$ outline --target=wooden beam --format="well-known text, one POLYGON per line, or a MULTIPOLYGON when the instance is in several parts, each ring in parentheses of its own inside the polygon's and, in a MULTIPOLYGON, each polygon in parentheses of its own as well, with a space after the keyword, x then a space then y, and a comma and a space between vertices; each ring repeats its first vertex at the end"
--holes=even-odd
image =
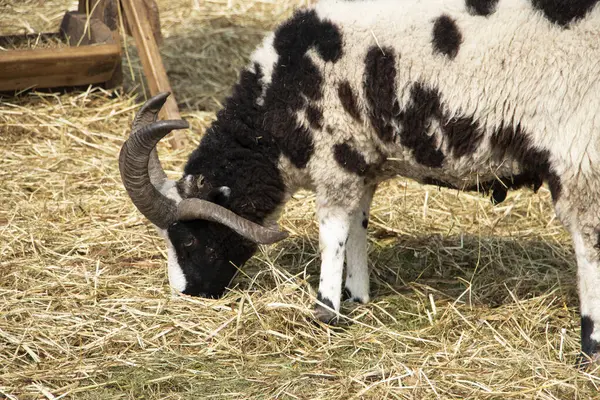
MULTIPOLYGON (((121 0, 122 5, 131 31, 135 42, 151 94, 153 96, 161 92, 167 91, 172 92, 156 41, 155 42, 147 10, 143 5, 143 0, 121 0)), ((167 100, 161 111, 160 115, 162 119, 181 119, 176 101, 173 93, 167 100)), ((185 140, 185 135, 180 131, 176 131, 170 136, 169 143, 175 148, 183 147, 185 140)))
POLYGON ((114 73, 117 64, 121 64, 121 53, 120 44, 113 43, 90 46, 86 46, 71 48, 20 50, 3 52, 0 58, 0 91, 8 91, 24 89, 32 87, 45 88, 68 86, 75 86, 102 83, 110 79, 114 73))

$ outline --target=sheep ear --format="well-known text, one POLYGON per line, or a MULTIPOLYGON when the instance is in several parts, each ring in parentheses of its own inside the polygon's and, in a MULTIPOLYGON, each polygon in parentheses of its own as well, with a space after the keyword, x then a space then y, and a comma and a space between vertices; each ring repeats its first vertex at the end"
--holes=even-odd
POLYGON ((195 190, 195 183, 196 179, 193 175, 187 174, 177 182, 177 189, 182 198, 187 198, 192 196, 195 190))
POLYGON ((204 184, 205 180, 203 176, 201 175, 197 175, 196 178, 196 185, 198 189, 198 190, 202 190, 204 188, 204 184))
POLYGON ((211 189, 207 197, 207 200, 216 204, 223 206, 228 202, 231 193, 231 189, 227 186, 222 186, 217 188, 211 189))

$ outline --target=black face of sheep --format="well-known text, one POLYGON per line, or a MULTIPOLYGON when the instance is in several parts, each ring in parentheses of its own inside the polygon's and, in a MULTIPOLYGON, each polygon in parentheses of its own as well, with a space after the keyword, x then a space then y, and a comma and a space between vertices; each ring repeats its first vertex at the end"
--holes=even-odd
MULTIPOLYGON (((257 246, 252 242, 242 237, 223 225, 202 220, 176 222, 170 225, 167 230, 168 238, 175 250, 176 260, 169 260, 170 268, 180 269, 183 282, 171 282, 175 286, 179 286, 183 293, 188 295, 215 298, 221 297, 239 268, 255 253, 257 246)), ((176 280, 178 271, 174 271, 175 276, 170 278, 176 280)))
POLYGON ((186 294, 213 297, 220 297, 240 266, 254 254, 258 243, 265 244, 274 243, 288 236, 285 232, 267 228, 241 217, 228 209, 226 200, 230 189, 226 187, 198 191, 193 194, 181 188, 186 184, 185 180, 178 183, 168 179, 160 164, 155 148, 158 142, 172 130, 188 128, 186 121, 155 121, 169 93, 162 93, 152 98, 145 103, 135 117, 129 139, 124 144, 119 155, 119 166, 123 183, 135 206, 146 217, 158 228, 168 242, 169 264, 169 277, 172 287, 186 294))

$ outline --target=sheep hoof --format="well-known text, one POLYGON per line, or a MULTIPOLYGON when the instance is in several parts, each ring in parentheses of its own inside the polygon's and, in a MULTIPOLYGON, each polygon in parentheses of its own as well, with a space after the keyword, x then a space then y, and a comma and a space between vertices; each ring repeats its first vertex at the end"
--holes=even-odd
POLYGON ((315 304, 314 314, 315 318, 324 323, 330 325, 337 325, 339 318, 337 313, 331 309, 320 304, 315 304))

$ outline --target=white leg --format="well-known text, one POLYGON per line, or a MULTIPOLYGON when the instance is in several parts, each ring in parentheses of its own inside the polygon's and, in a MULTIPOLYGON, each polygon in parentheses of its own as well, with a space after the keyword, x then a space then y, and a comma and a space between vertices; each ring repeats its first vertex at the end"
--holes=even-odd
POLYGON ((596 359, 598 355, 598 346, 600 342, 600 210, 595 206, 597 197, 593 192, 589 192, 587 187, 573 189, 569 187, 555 204, 555 209, 558 216, 572 236, 577 262, 578 292, 579 292, 581 323, 581 347, 583 355, 596 359))
POLYGON ((346 251, 346 277, 344 291, 344 299, 366 304, 369 300, 369 277, 367 251, 367 230, 369 218, 369 211, 375 188, 368 188, 361 199, 359 209, 353 214, 346 251))
POLYGON ((571 229, 572 233, 575 251, 577 259, 578 273, 578 285, 580 302, 581 318, 581 342, 582 352, 588 356, 594 356, 597 352, 597 347, 600 342, 600 266, 597 245, 597 237, 591 237, 583 232, 575 226, 571 229))
POLYGON ((315 314, 317 318, 326 323, 335 322, 339 313, 342 283, 343 268, 345 249, 351 222, 352 213, 348 210, 338 206, 322 206, 317 208, 317 215, 319 222, 319 229, 321 260, 320 282, 319 286, 318 301, 315 307, 315 314))

